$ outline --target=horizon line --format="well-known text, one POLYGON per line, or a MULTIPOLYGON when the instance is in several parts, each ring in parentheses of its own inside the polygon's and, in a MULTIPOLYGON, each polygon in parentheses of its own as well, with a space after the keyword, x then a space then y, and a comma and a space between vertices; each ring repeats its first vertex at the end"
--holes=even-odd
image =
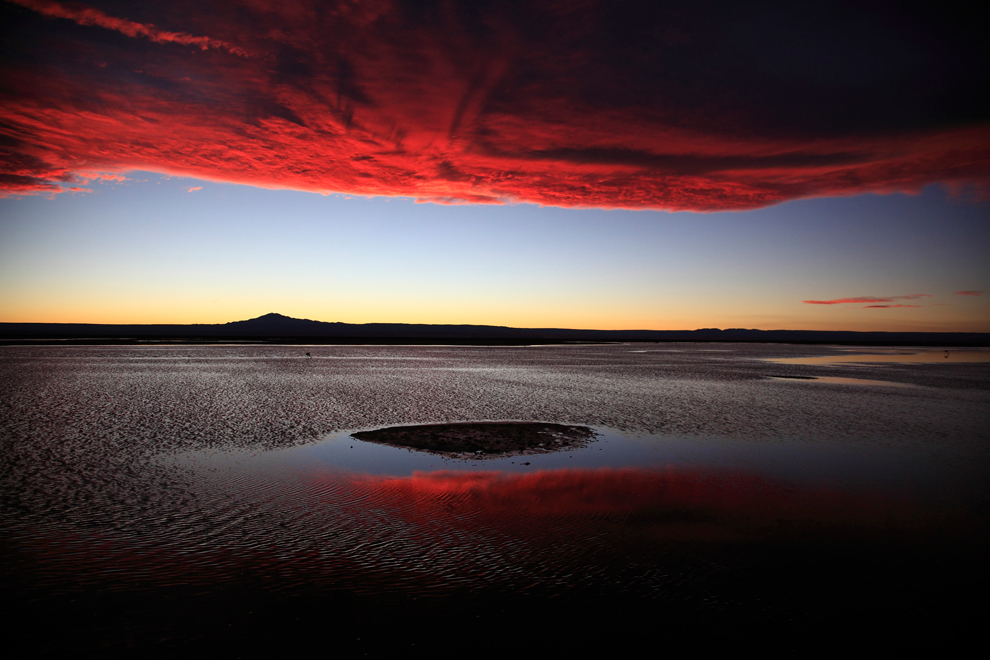
POLYGON ((412 326, 442 328, 486 328, 519 331, 559 331, 589 333, 680 333, 711 332, 812 333, 846 334, 939 335, 955 334, 960 335, 990 335, 987 331, 901 330, 843 330, 731 327, 727 328, 709 327, 690 329, 657 329, 635 328, 609 329, 558 327, 525 327, 489 324, 465 323, 420 323, 381 321, 357 323, 337 321, 326 321, 288 316, 277 312, 269 312, 256 317, 232 321, 211 323, 112 323, 61 321, 57 322, 37 321, 0 321, 0 327, 11 326, 77 326, 138 327, 142 328, 165 327, 187 327, 206 326, 218 328, 234 324, 248 323, 274 317, 288 321, 343 326, 412 326))

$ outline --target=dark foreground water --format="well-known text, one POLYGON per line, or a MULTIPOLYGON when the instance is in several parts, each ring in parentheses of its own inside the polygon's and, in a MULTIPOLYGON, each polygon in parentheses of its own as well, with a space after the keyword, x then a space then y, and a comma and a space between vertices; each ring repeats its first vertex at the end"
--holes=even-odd
POLYGON ((0 348, 0 587, 5 645, 25 656, 184 656, 203 650, 223 658, 302 653, 332 656, 495 656, 538 652, 586 655, 616 652, 752 648, 772 652, 950 649, 979 636, 986 614, 990 449, 990 363, 779 363, 766 360, 841 354, 825 346, 655 345, 518 348, 193 346, 0 348), (589 425, 598 439, 577 451, 465 460, 357 441, 349 433, 386 426, 488 420, 589 425))

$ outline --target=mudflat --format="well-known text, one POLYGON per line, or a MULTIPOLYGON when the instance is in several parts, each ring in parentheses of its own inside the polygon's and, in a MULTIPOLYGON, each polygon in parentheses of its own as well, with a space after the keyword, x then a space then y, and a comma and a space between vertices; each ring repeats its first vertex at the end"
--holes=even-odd
POLYGON ((576 426, 548 423, 518 422, 469 422, 460 423, 406 426, 400 426, 353 433, 352 437, 364 441, 428 452, 455 458, 468 455, 474 458, 486 458, 541 454, 585 447, 596 435, 593 430, 585 426, 576 426))

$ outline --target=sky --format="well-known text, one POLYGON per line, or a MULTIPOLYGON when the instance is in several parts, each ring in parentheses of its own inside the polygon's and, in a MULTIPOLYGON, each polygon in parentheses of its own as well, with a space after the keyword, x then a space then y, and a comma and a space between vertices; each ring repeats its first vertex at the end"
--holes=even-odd
POLYGON ((325 321, 477 324, 612 329, 728 328, 990 332, 990 103, 983 92, 990 68, 981 28, 987 17, 946 6, 915 11, 898 3, 829 3, 807 8, 790 3, 424 2, 75 2, 0 0, 0 322, 221 323, 273 312, 325 321))

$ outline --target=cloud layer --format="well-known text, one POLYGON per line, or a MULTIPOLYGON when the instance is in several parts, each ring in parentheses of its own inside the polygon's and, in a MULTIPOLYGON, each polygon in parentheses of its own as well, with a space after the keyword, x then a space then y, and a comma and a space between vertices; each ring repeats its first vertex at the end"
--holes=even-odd
POLYGON ((403 195, 436 202, 533 202, 547 205, 708 210, 754 208, 797 197, 916 189, 933 181, 990 183, 990 106, 981 93, 989 69, 978 18, 928 9, 922 14, 837 2, 825 8, 743 7, 741 3, 651 3, 455 2, 417 3, 388 0, 360 3, 234 1, 63 4, 46 0, 0 2, 7 39, 0 98, 0 190, 16 194, 60 191, 78 182, 79 172, 119 172, 139 168, 270 187, 372 195, 403 195))

